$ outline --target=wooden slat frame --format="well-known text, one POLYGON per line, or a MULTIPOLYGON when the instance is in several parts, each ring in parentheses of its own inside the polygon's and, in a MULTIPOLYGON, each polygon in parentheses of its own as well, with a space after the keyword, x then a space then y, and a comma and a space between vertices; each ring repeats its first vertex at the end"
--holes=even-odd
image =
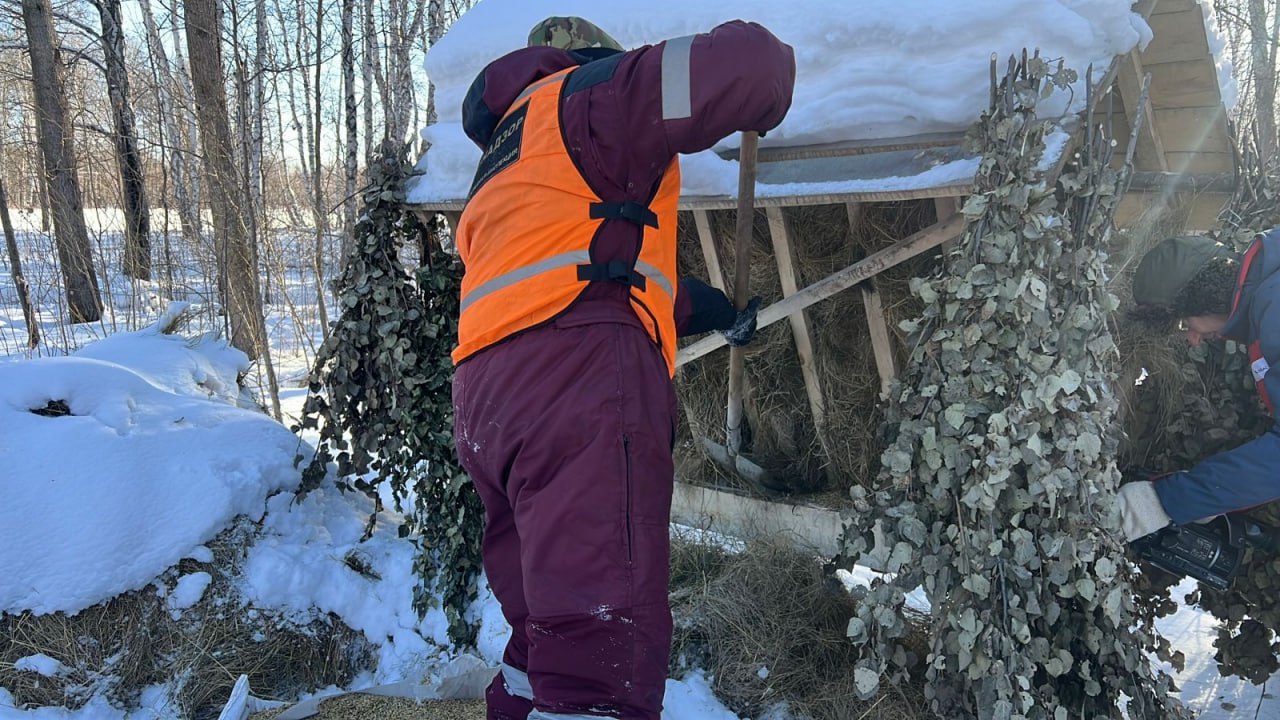
MULTIPOLYGON (((964 217, 958 214, 947 221, 930 226, 835 273, 784 299, 761 310, 758 317, 758 327, 763 328, 836 294, 960 235, 965 227, 964 217)), ((676 355, 678 367, 726 345, 723 335, 712 334, 679 350, 676 355)))
MULTIPOLYGON (((818 375, 812 335, 806 309, 799 309, 788 316, 796 346, 811 411, 819 440, 826 454, 830 457, 830 449, 826 437, 826 416, 825 401, 818 375)), ((784 298, 793 296, 799 291, 794 252, 791 243, 786 220, 782 208, 771 207, 766 209, 769 229, 784 298)))

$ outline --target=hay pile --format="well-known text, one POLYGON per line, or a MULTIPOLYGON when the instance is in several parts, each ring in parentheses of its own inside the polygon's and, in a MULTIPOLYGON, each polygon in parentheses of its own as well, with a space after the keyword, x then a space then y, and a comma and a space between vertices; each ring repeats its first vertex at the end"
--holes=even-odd
MULTIPOLYGON (((875 475, 879 466, 880 386, 860 291, 851 288, 808 309, 815 346, 815 360, 826 407, 825 442, 831 453, 825 452, 814 423, 790 324, 784 320, 761 330, 746 351, 745 454, 782 481, 782 490, 794 493, 827 493, 844 498, 847 488, 875 475)), ((851 226, 849 209, 843 204, 788 208, 784 210, 802 289, 935 222, 936 214, 932 200, 860 205, 851 226)), ((683 413, 678 454, 679 471, 684 478, 713 486, 736 487, 739 480, 724 474, 702 455, 699 436, 723 443, 727 392, 728 351, 721 349, 687 365, 676 378, 683 413)), ((913 316, 919 307, 908 291, 907 282, 937 262, 938 252, 925 253, 876 277, 891 335, 898 333, 897 321, 913 316)), ((750 292, 763 297, 765 306, 783 298, 765 211, 754 213, 750 292)), ((680 214, 680 267, 683 274, 706 279, 708 275, 692 213, 680 214)), ((709 219, 723 270, 731 275, 734 255, 734 211, 711 211, 709 219)), ((732 276, 725 279, 732 296, 732 276)))
MULTIPOLYGON (((714 546, 680 541, 673 543, 671 603, 675 626, 671 671, 674 678, 691 668, 704 668, 718 697, 732 710, 746 717, 757 717, 783 702, 795 717, 823 720, 862 718, 890 720, 926 717, 921 685, 888 689, 871 702, 858 700, 854 685, 857 651, 846 635, 849 618, 854 615, 855 599, 815 557, 774 539, 761 538, 747 542, 744 551, 731 554, 714 546)), ((919 653, 928 645, 918 636, 919 653)))
POLYGON ((179 704, 182 717, 198 720, 217 717, 239 675, 247 675, 256 698, 287 700, 329 685, 345 685, 372 662, 371 648, 363 637, 332 616, 299 624, 244 606, 233 583, 256 525, 243 518, 209 544, 214 561, 207 563, 186 559, 157 579, 170 589, 179 577, 194 572, 207 572, 214 578, 200 602, 178 614, 169 609, 153 584, 68 617, 65 613, 0 615, 0 686, 12 692, 17 706, 64 706, 77 709, 95 695, 103 694, 118 707, 137 707, 142 690, 152 685, 165 685, 179 704), (16 660, 41 653, 63 664, 66 672, 51 678, 14 668, 16 660))

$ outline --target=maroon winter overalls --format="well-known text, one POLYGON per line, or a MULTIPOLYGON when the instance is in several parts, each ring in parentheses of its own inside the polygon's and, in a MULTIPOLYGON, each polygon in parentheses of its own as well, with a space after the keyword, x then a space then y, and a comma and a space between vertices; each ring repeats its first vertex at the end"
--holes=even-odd
MULTIPOLYGON (((488 690, 489 718, 574 718, 599 716, 656 720, 660 716, 670 647, 671 621, 667 600, 670 512, 676 403, 666 359, 631 306, 626 276, 592 281, 565 312, 468 356, 457 368, 454 382, 455 438, 461 459, 485 505, 484 566, 513 633, 503 657, 503 670, 488 690)), ((473 84, 463 110, 467 134, 486 150, 500 121, 526 87, 574 65, 559 109, 564 145, 590 187, 608 204, 646 205, 676 153, 702 151, 732 132, 775 128, 789 108, 794 78, 793 50, 758 25, 733 21, 702 35, 617 54, 536 47, 513 52, 489 65, 473 84)), ((636 265, 643 229, 632 222, 605 222, 591 242, 591 263, 636 265)), ((675 298, 676 331, 683 334, 721 326, 698 316, 708 312, 682 282, 675 298)))

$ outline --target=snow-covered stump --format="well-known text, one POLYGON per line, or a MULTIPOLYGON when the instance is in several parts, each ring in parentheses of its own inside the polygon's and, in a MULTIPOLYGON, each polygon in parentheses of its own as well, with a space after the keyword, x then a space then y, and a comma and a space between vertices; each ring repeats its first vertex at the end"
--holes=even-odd
POLYGON ((970 223, 961 241, 947 254, 943 272, 912 285, 926 309, 908 328, 916 337, 911 364, 891 392, 888 416, 898 434, 882 457, 884 471, 870 492, 855 487, 848 548, 852 556, 890 573, 864 597, 848 633, 866 652, 859 671, 859 692, 876 693, 882 680, 906 677, 913 659, 902 645, 904 595, 922 584, 931 604, 932 639, 925 672, 932 711, 942 717, 1022 718, 1119 717, 1123 697, 1140 717, 1178 715, 1168 677, 1154 675, 1144 651, 1156 650, 1158 639, 1132 599, 1131 573, 1114 514, 1116 467, 1114 344, 1107 322, 1118 301, 1107 291, 1106 244, 1123 177, 1110 167, 1110 145, 1090 132, 1064 175, 1054 179, 1039 166, 1046 127, 1035 116, 1035 105, 1050 83, 1063 88, 1075 74, 1024 56, 993 91, 992 105, 971 136, 983 155, 973 195, 962 210, 970 223))

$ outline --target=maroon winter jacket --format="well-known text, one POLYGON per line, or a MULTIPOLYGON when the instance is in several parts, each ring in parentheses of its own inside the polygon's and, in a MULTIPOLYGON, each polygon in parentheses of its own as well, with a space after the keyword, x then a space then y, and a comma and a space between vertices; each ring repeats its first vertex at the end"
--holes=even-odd
MULTIPOLYGON (((758 24, 734 20, 691 38, 675 39, 623 53, 605 49, 569 51, 548 47, 532 47, 514 51, 489 64, 475 79, 464 100, 463 121, 466 134, 484 150, 500 118, 528 85, 568 67, 585 66, 574 75, 588 77, 594 83, 577 92, 567 87, 561 115, 566 144, 589 185, 600 193, 602 201, 647 203, 674 155, 704 151, 736 131, 770 131, 783 120, 791 104, 795 73, 794 50, 758 24)), ((736 313, 723 295, 699 282, 684 279, 677 294, 675 311, 678 334, 685 335, 728 327, 736 313)), ((596 262, 631 261, 637 256, 643 229, 631 223, 606 223, 595 244, 596 262)), ((583 292, 583 300, 617 296, 619 311, 631 314, 624 285, 598 283, 583 292)))

